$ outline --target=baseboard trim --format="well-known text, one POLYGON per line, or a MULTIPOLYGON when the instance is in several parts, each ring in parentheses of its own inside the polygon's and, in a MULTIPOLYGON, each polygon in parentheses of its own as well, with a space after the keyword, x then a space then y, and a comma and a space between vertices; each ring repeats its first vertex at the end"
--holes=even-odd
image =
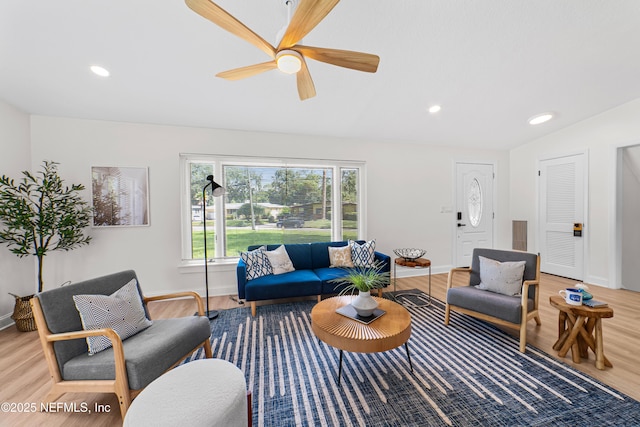
POLYGON ((0 330, 6 329, 10 326, 14 325, 15 322, 11 318, 12 312, 1 317, 0 318, 0 330))
POLYGON ((609 288, 609 280, 606 278, 601 277, 597 276, 589 275, 587 278, 586 283, 588 283, 604 287, 609 288))

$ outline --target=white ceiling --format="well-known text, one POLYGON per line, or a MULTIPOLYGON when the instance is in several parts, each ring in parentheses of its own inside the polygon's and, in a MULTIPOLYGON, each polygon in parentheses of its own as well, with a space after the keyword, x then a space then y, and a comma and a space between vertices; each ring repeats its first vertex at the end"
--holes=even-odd
MULTIPOLYGON (((303 102, 298 99, 295 78, 275 70, 235 82, 213 77, 218 72, 269 60, 263 52, 192 12, 182 0, 1 0, 0 5, 0 98, 27 112, 35 114, 120 121, 406 141, 429 144, 508 149, 640 97, 640 0, 344 0, 303 40, 306 45, 361 51, 381 56, 378 73, 368 74, 308 60, 318 96, 303 102), (547 110, 558 114, 556 119, 533 128, 526 123, 529 117, 547 110), (104 80, 88 72, 88 66, 97 63, 111 70, 112 76, 104 80), (442 111, 436 115, 427 114, 427 107, 441 103, 442 111)), ((218 0, 218 4, 271 43, 286 22, 285 0, 218 0)))

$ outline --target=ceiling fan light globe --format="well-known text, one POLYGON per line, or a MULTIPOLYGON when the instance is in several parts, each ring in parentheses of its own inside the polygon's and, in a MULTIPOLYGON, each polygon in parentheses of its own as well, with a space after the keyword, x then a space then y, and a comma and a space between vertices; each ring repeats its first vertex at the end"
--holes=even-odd
POLYGON ((302 67, 302 58, 300 54, 294 51, 290 50, 286 50, 278 53, 276 60, 277 66, 279 70, 287 74, 294 74, 298 72, 302 67))

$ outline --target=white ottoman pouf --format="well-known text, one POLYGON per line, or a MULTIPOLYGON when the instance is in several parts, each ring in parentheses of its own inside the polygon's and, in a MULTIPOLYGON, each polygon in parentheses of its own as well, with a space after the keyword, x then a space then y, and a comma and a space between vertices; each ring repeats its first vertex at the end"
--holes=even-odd
POLYGON ((246 384, 243 372, 231 363, 220 359, 204 359, 187 363, 177 367, 164 374, 152 382, 135 398, 126 414, 123 425, 127 427, 158 426, 204 426, 247 427, 248 419, 246 384))

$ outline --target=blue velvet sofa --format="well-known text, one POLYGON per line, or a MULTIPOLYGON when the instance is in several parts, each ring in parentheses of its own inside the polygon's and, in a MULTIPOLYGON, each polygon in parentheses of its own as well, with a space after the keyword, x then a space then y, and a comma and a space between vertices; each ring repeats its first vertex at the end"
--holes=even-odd
MULTIPOLYGON (((256 301, 292 297, 308 296, 317 295, 319 301, 322 294, 331 294, 339 292, 340 288, 336 288, 336 284, 328 281, 347 275, 347 271, 342 268, 330 267, 328 246, 339 247, 348 245, 347 240, 337 242, 321 242, 284 245, 296 271, 281 274, 264 276, 251 280, 246 280, 246 266, 242 258, 238 261, 237 270, 238 297, 251 303, 252 315, 256 315, 256 301)), ((383 272, 390 272, 390 256, 375 251, 375 259, 383 263, 383 272)), ((268 250, 275 250, 280 244, 266 245, 268 250)), ((251 245, 248 250, 254 250, 263 245, 251 245)))

